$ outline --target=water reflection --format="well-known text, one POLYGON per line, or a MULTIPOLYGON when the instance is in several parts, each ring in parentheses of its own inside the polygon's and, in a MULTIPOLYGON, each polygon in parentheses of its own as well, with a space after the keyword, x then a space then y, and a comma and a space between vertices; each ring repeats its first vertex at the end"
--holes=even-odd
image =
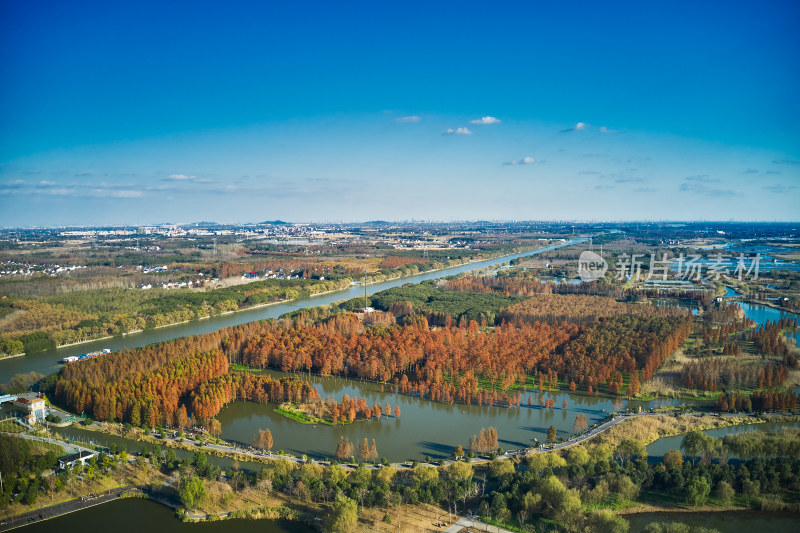
MULTIPOLYGON (((225 407, 217 417, 222 424, 222 438, 249 445, 258 429, 269 428, 274 438, 274 449, 296 454, 306 454, 315 458, 332 457, 341 436, 358 443, 364 438, 375 439, 379 454, 393 461, 423 458, 428 455, 434 458, 449 457, 456 445, 467 446, 471 436, 479 433, 482 428, 495 427, 505 450, 531 446, 537 438, 539 443, 545 442, 549 426, 555 426, 559 437, 565 438, 573 434, 573 425, 578 414, 584 414, 590 426, 606 418, 612 411, 629 408, 633 409, 672 405, 688 402, 669 399, 660 399, 648 402, 603 398, 576 393, 523 391, 521 406, 513 408, 441 403, 380 389, 378 384, 338 378, 302 375, 318 388, 322 398, 332 397, 338 401, 345 393, 351 397, 365 397, 368 403, 391 404, 393 413, 396 406, 400 407, 401 415, 368 420, 359 420, 351 424, 337 426, 300 424, 276 413, 274 405, 249 402, 234 402, 225 407), (554 400, 556 407, 548 409, 542 407, 543 400, 554 400), (528 396, 533 404, 528 407, 528 396)), ((287 375, 279 372, 264 371, 275 376, 287 375)))

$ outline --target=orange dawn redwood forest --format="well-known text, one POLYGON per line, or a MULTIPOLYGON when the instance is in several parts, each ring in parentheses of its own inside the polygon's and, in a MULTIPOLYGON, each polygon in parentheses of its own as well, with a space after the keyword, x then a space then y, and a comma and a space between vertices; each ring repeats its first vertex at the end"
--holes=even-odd
POLYGON ((609 393, 620 393, 625 375, 629 376, 628 394, 636 394, 638 388, 689 335, 693 321, 684 311, 618 303, 608 296, 543 295, 504 310, 502 323, 490 329, 473 322, 431 327, 423 314, 407 315, 396 325, 392 316, 381 325, 366 327, 355 314, 341 313, 310 323, 302 316, 296 320, 260 321, 135 349, 65 367, 55 386, 55 398, 76 412, 90 412, 96 419, 126 421, 136 424, 180 423, 190 416, 203 419, 215 416, 225 404, 234 401, 321 403, 333 422, 392 413, 391 406, 367 405, 366 399, 344 398, 338 403, 323 401, 314 387, 297 376, 276 378, 229 370, 229 362, 255 367, 377 380, 394 384, 400 392, 438 401, 511 405, 519 405, 522 393, 507 390, 516 383, 525 383, 531 375, 541 388, 553 388, 559 380, 592 393, 603 385, 609 393), (628 305, 631 314, 610 317, 600 310, 628 305), (530 311, 538 300, 541 316, 551 318, 553 322, 534 320, 530 311), (479 386, 479 378, 491 380, 491 389, 479 386))

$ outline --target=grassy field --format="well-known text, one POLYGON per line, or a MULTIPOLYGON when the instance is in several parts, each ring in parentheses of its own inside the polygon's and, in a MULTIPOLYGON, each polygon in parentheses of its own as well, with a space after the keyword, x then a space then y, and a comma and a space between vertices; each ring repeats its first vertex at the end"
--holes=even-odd
POLYGON ((310 424, 333 425, 332 421, 326 420, 309 414, 302 410, 301 407, 292 404, 284 403, 274 410, 275 412, 283 416, 304 424, 310 424))
POLYGON ((13 433, 20 433, 26 430, 12 419, 7 419, 0 421, 0 432, 13 433))

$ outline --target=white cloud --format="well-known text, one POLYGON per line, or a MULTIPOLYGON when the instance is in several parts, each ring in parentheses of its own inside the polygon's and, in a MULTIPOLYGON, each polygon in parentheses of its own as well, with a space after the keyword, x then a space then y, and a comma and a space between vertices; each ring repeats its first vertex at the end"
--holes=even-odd
POLYGON ((473 133, 466 127, 460 127, 455 129, 449 128, 444 132, 443 131, 443 135, 470 135, 473 133))
POLYGON ((526 165, 532 164, 536 162, 534 158, 530 156, 523 157, 524 158, 503 163, 503 165, 507 166, 526 165))
POLYGON ((500 120, 495 117, 490 116, 486 116, 479 119, 471 120, 469 124, 480 125, 484 125, 497 124, 501 122, 500 120))
MULTIPOLYGON (((614 134, 619 133, 619 130, 616 130, 610 129, 604 126, 602 126, 598 128, 599 132, 606 134, 614 134)), ((582 124, 584 123, 580 123, 578 124, 582 124)))
POLYGON ((203 184, 212 183, 212 180, 205 178, 199 178, 195 175, 177 174, 172 174, 162 180, 163 181, 189 182, 199 184, 203 184))
POLYGON ((407 116, 403 117, 400 117, 396 119, 395 118, 395 122, 400 123, 416 123, 421 121, 423 119, 419 116, 407 116))
POLYGON ((578 122, 572 127, 562 130, 561 131, 562 133, 585 130, 587 128, 587 124, 583 122, 578 122))

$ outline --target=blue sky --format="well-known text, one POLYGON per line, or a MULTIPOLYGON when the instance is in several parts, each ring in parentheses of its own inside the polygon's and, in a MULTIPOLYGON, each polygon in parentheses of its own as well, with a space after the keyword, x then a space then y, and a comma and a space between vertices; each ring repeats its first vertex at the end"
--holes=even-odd
POLYGON ((793 2, 638 2, 606 4, 598 2, 397 3, 159 2, 31 2, 6 0, 0 8, 0 225, 134 224, 195 221, 246 222, 275 219, 299 221, 518 219, 628 220, 633 219, 797 220, 800 191, 800 68, 800 4, 793 2))

